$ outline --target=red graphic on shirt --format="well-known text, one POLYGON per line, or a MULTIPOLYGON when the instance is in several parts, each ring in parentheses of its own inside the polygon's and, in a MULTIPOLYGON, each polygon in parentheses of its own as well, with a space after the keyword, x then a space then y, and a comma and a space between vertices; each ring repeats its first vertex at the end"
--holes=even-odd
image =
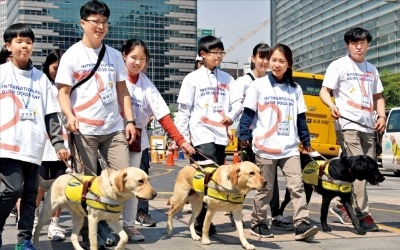
POLYGON ((254 139, 254 144, 255 148, 270 154, 281 154, 283 150, 279 149, 266 147, 259 142, 268 138, 272 135, 277 132, 278 128, 278 124, 282 121, 282 116, 278 106, 275 104, 270 103, 266 104, 262 104, 258 103, 258 109, 260 113, 264 112, 265 110, 270 108, 271 109, 276 113, 277 117, 276 121, 272 128, 264 134, 260 136, 256 136, 254 139))
MULTIPOLYGON (((375 77, 373 73, 371 72, 367 72, 361 75, 361 81, 360 83, 362 95, 364 97, 368 97, 368 92, 365 85, 369 84, 367 80, 366 82, 366 78, 369 76, 374 79, 375 77)), ((365 107, 360 104, 357 103, 352 100, 348 100, 347 103, 349 105, 357 109, 364 110, 364 111, 373 112, 374 110, 373 102, 371 102, 369 107, 365 107)))
MULTIPOLYGON (((89 125, 97 126, 101 126, 105 124, 105 120, 96 119, 92 119, 80 116, 76 114, 76 113, 84 110, 88 108, 93 105, 100 100, 100 96, 99 93, 103 91, 105 87, 104 83, 101 78, 96 72, 94 75, 98 83, 98 91, 94 92, 94 96, 91 99, 84 103, 80 105, 73 108, 73 112, 79 122, 82 122, 89 125)), ((74 74, 74 78, 78 81, 83 78, 87 76, 90 72, 85 72, 87 73, 80 74, 76 73, 74 74)))
MULTIPOLYGON (((216 127, 227 127, 220 122, 222 121, 215 121, 208 118, 204 116, 203 115, 200 119, 203 123, 216 127)), ((218 103, 218 93, 219 89, 227 90, 226 91, 227 94, 229 90, 229 86, 226 84, 218 84, 218 88, 217 86, 214 90, 213 96, 214 98, 213 103, 218 103)), ((221 118, 225 117, 225 115, 224 110, 218 111, 219 115, 220 113, 221 118)))
MULTIPOLYGON (((0 126, 0 131, 3 132, 8 129, 14 126, 18 123, 19 119, 19 109, 23 108, 22 102, 17 97, 17 96, 12 93, 7 93, 3 94, 0 94, 0 100, 6 98, 11 98, 14 102, 14 103, 17 108, 16 112, 13 118, 4 124, 0 126)), ((20 151, 20 147, 16 145, 12 145, 0 142, 0 148, 6 150, 15 152, 19 152, 20 151)))

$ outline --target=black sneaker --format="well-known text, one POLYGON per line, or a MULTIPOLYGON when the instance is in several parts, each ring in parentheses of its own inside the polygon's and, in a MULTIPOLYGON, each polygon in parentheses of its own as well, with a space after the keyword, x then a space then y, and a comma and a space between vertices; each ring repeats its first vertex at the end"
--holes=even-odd
POLYGON ((138 213, 135 223, 135 224, 144 226, 145 227, 155 227, 157 222, 151 218, 150 214, 144 213, 138 213))
MULTIPOLYGON (((195 221, 195 230, 198 235, 202 235, 202 233, 203 223, 201 223, 197 221, 195 221)), ((216 234, 217 232, 215 225, 212 223, 210 224, 209 235, 216 234)))
POLYGON ((270 225, 272 230, 277 229, 277 230, 290 231, 294 231, 294 228, 293 223, 292 223, 283 217, 284 216, 279 215, 277 216, 272 218, 271 221, 271 225, 270 225))
POLYGON ((305 240, 312 237, 318 233, 318 229, 316 226, 312 226, 307 222, 303 221, 296 227, 295 232, 295 240, 305 240))
MULTIPOLYGON (((90 249, 90 243, 89 238, 87 234, 81 234, 82 238, 82 244, 81 246, 85 249, 90 249)), ((100 238, 101 237, 97 235, 97 239, 98 249, 103 250, 107 249, 106 248, 104 241, 100 238)))
POLYGON ((259 223, 251 228, 251 234, 257 236, 264 238, 273 238, 274 236, 269 229, 266 223, 259 223))

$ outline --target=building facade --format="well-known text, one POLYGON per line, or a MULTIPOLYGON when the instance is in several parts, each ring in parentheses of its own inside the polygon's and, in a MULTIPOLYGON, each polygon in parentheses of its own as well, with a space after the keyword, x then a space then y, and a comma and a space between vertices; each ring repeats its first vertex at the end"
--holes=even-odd
MULTIPOLYGON (((109 20, 111 24, 104 42, 115 49, 120 50, 123 43, 126 39, 137 38, 142 39, 146 44, 152 56, 147 68, 147 75, 156 85, 167 103, 175 103, 180 86, 184 76, 193 70, 193 59, 196 55, 197 15, 197 0, 137 0, 133 1, 123 0, 102 0, 109 6, 111 13, 109 20)), ((45 58, 52 49, 59 48, 65 50, 82 38, 82 30, 79 23, 80 19, 79 8, 89 0, 9 0, 7 6, 7 26, 18 22, 28 24, 33 30, 35 34, 35 41, 32 59, 34 65, 40 68, 45 58)))
POLYGON ((294 56, 294 63, 293 68, 298 71, 317 73, 325 73, 330 62, 347 54, 344 39, 344 33, 352 27, 358 26, 368 30, 373 36, 366 59, 377 67, 379 71, 387 69, 393 72, 400 72, 400 1, 396 0, 353 0, 280 0, 271 2, 271 36, 272 44, 281 43, 288 45, 292 49, 294 56))

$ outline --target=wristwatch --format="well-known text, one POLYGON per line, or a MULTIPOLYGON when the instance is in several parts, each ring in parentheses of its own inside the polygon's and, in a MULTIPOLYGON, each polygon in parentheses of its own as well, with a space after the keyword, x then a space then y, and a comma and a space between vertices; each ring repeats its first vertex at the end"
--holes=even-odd
POLYGON ((125 123, 127 124, 132 123, 135 127, 136 125, 135 120, 130 120, 125 123))

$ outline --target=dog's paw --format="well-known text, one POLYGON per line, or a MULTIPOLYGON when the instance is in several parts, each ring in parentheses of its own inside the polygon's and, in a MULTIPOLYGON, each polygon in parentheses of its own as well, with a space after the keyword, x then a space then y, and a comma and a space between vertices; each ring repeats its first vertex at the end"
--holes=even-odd
POLYGON ((210 245, 211 243, 210 239, 206 238, 205 240, 203 237, 202 242, 202 244, 205 245, 210 245))
POLYGON ((324 232, 331 232, 332 231, 330 227, 327 225, 322 225, 322 228, 324 232))
POLYGON ((359 227, 360 228, 356 228, 356 230, 357 234, 361 235, 365 235, 367 232, 367 230, 365 228, 359 227))
POLYGON ((243 245, 243 248, 247 250, 251 250, 255 249, 255 246, 251 244, 247 243, 248 244, 243 245))
POLYGON ((200 241, 201 239, 201 237, 197 235, 192 235, 192 240, 196 241, 200 241))

